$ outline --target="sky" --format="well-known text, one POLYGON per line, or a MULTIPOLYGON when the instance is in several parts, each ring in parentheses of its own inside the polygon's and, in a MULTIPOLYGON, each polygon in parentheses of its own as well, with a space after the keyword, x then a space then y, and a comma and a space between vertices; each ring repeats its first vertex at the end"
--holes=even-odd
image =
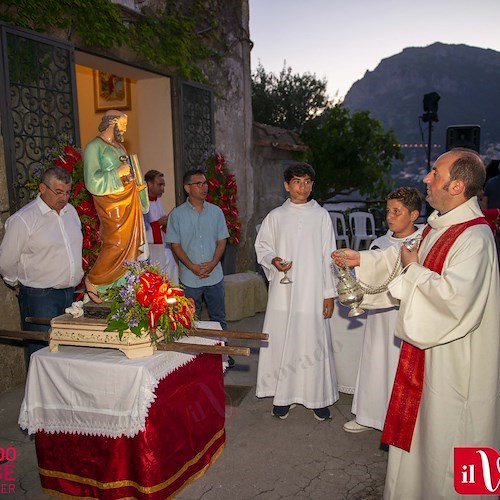
POLYGON ((250 37, 254 44, 251 54, 252 72, 261 63, 266 71, 278 75, 286 60, 286 67, 291 67, 294 74, 310 73, 321 79, 326 78, 328 94, 336 100, 342 99, 353 83, 362 78, 367 70, 373 71, 382 60, 399 53, 406 47, 424 47, 436 42, 452 44, 461 44, 500 51, 500 0, 249 0, 250 18, 250 37))

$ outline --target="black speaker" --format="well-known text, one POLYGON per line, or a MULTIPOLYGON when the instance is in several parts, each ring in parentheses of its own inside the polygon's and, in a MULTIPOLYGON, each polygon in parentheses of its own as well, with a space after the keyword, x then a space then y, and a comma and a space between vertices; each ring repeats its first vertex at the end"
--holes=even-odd
POLYGON ((478 153, 480 153, 480 126, 476 125, 460 125, 456 126, 448 126, 446 134, 446 150, 448 151, 455 147, 465 147, 474 150, 478 153))
POLYGON ((423 103, 424 113, 422 117, 423 122, 439 122, 437 111, 438 113, 438 105, 440 98, 439 94, 436 92, 430 92, 432 93, 425 94, 423 98, 423 103))

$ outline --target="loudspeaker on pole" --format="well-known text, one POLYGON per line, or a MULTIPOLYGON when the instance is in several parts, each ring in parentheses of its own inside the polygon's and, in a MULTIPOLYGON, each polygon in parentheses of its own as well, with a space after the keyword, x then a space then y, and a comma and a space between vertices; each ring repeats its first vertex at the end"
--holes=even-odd
POLYGON ((446 150, 448 151, 455 147, 465 147, 474 150, 478 153, 480 153, 480 126, 476 125, 458 125, 454 126, 448 126, 446 134, 446 150))

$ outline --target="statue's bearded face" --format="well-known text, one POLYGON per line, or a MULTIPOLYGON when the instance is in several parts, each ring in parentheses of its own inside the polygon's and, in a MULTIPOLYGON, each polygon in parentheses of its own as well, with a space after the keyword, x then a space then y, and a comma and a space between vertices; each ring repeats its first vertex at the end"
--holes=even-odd
POLYGON ((114 132, 115 138, 117 142, 123 142, 124 138, 124 135, 127 129, 127 116, 125 115, 121 115, 116 121, 114 127, 114 132))

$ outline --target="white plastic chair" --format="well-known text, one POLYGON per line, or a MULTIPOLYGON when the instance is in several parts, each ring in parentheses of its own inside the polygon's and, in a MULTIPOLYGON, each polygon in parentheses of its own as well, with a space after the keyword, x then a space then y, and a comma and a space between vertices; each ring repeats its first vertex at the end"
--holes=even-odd
POLYGON ((351 230, 352 240, 352 247, 355 251, 360 249, 361 242, 364 242, 367 249, 370 242, 377 238, 375 231, 375 221, 372 213, 364 212, 351 212, 349 216, 349 225, 351 230))
POLYGON ((349 238, 347 233, 345 219, 343 214, 338 212, 329 212, 332 221, 335 237, 337 248, 341 248, 343 241, 347 249, 349 246, 349 238))

